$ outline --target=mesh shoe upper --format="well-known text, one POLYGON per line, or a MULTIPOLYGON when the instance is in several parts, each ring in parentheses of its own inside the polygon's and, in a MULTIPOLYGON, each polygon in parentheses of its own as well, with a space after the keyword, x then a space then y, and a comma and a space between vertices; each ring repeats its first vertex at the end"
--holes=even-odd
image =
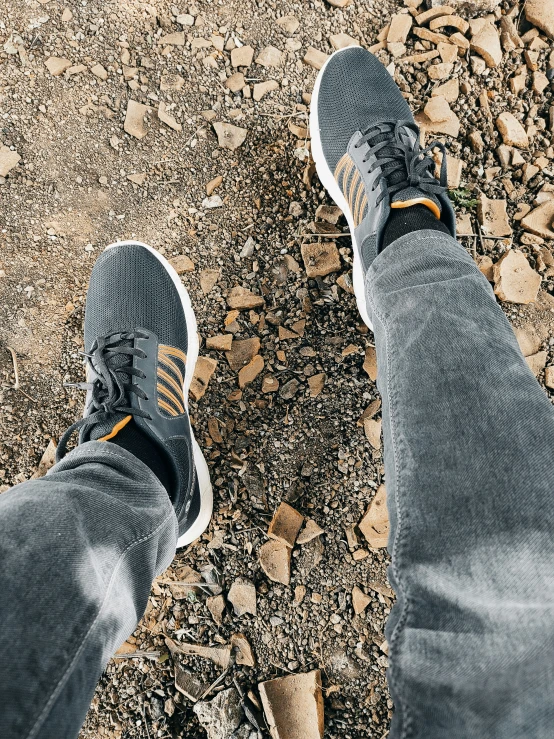
POLYGON ((129 244, 106 250, 98 259, 93 269, 88 290, 85 323, 85 347, 87 352, 96 338, 116 331, 127 331, 134 327, 139 327, 155 332, 160 343, 180 348, 187 353, 187 327, 182 305, 171 277, 152 253, 141 246, 129 244))
POLYGON ((324 153, 330 168, 333 172, 339 161, 346 151, 352 135, 357 131, 363 131, 374 122, 389 120, 414 120, 409 105, 402 96, 394 80, 375 56, 360 47, 352 47, 339 54, 334 54, 326 65, 319 92, 318 103, 318 115, 320 132, 324 153))
MULTIPOLYGON (((348 207, 350 220, 365 268, 380 251, 382 233, 392 208, 401 208, 420 203, 432 210, 447 225, 450 232, 455 235, 455 217, 446 193, 446 166, 441 169, 441 183, 435 179, 433 162, 428 151, 420 148, 419 131, 408 104, 390 74, 374 55, 360 47, 351 47, 335 53, 326 64, 318 79, 317 106, 317 131, 326 165, 336 182, 348 207)), ((444 163, 446 153, 442 144, 444 163)))

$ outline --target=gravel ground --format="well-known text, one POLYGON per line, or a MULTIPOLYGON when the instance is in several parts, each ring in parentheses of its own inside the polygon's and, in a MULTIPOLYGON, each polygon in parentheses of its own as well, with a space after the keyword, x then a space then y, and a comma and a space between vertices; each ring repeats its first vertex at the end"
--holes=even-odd
MULTIPOLYGON (((347 33, 369 48, 402 3, 355 0, 342 11, 318 0, 282 3, 259 0, 200 1, 192 6, 158 2, 5 0, 0 27, 1 144, 17 152, 22 160, 0 182, 0 491, 32 476, 45 449, 78 415, 83 397, 62 383, 81 380, 82 319, 87 282, 94 260, 109 242, 133 237, 152 244, 169 258, 188 255, 195 267, 181 275, 197 312, 202 354, 218 361, 206 394, 191 406, 193 424, 210 464, 215 494, 214 522, 198 543, 178 553, 170 569, 155 583, 146 614, 120 656, 110 662, 96 692, 81 737, 205 737, 189 700, 173 685, 177 663, 209 685, 223 672, 208 660, 171 655, 164 638, 207 645, 226 644, 237 631, 248 637, 257 665, 234 664, 207 698, 236 682, 245 693, 269 678, 322 669, 326 738, 385 737, 392 711, 385 675, 387 660, 384 625, 394 599, 386 578, 387 550, 371 549, 355 529, 383 478, 382 452, 370 444, 358 419, 379 394, 362 365, 374 338, 361 323, 349 285, 352 255, 345 222, 338 221, 340 270, 308 280, 300 244, 318 241, 314 219, 319 204, 330 204, 310 166, 306 108, 317 71, 303 60, 309 46, 331 54, 330 34, 347 33), (293 550, 291 586, 269 581, 256 557, 274 511, 283 500, 324 528, 324 534, 293 550), (223 352, 205 349, 205 338, 224 333, 229 291, 239 285, 265 298, 265 306, 242 314, 228 327, 238 339, 260 337, 264 371, 241 391, 223 352), (207 595, 226 594, 236 578, 247 578, 257 586, 257 615, 237 616, 228 603, 220 625, 206 608, 207 595), (268 44, 283 52, 278 67, 255 62, 244 72, 246 88, 234 94, 225 84, 232 73, 231 48, 252 45, 255 59, 268 44), (143 139, 123 130, 128 100, 151 106, 143 139), (234 151, 220 147, 212 123, 229 122, 247 131, 245 142, 234 151), (356 585, 371 598, 364 612, 354 616, 351 592, 356 585), (72 68, 55 77, 44 63, 52 57, 70 60, 72 68), (269 80, 279 83, 258 102, 251 98, 252 85, 269 80), (195 572, 203 574, 203 588, 170 585, 170 581, 188 582, 195 572), (270 374, 279 381, 279 392, 262 392, 262 379, 270 374), (10 346, 16 351, 21 389, 15 389, 10 346), (325 374, 324 388, 314 396, 308 379, 325 374), (161 101, 173 120, 169 126, 156 115, 161 101), (285 13, 295 15, 299 27, 276 23, 285 13), (184 31, 182 46, 159 39, 184 31), (222 178, 208 198, 207 183, 222 178)), ((553 159, 549 113, 553 91, 510 93, 507 80, 522 63, 520 50, 505 53, 501 66, 484 71, 464 57, 457 60, 450 76, 462 81, 462 92, 452 107, 462 123, 458 138, 444 137, 451 154, 465 162, 460 185, 452 197, 477 227, 475 193, 506 200, 514 241, 464 238, 465 247, 496 262, 512 242, 543 275, 542 289, 532 305, 502 304, 508 315, 545 356, 538 377, 544 385, 544 365, 554 364, 554 278, 545 267, 541 241, 524 234, 514 216, 521 203, 535 204, 539 193, 554 190, 549 164, 528 180, 521 166, 501 166, 495 151, 502 140, 492 121, 505 109, 537 128, 524 160, 553 159), (468 145, 471 132, 480 131, 485 141, 482 152, 468 145), (491 115, 477 100, 487 91, 491 115)), ((425 106, 433 86, 425 63, 396 66, 395 77, 416 111, 425 106)), ((538 68, 547 71, 549 48, 538 48, 538 68)), ((385 49, 378 54, 387 65, 394 59, 385 49)), ((521 17, 521 34, 532 27, 521 17)), ((409 37, 408 55, 417 39, 409 37)))

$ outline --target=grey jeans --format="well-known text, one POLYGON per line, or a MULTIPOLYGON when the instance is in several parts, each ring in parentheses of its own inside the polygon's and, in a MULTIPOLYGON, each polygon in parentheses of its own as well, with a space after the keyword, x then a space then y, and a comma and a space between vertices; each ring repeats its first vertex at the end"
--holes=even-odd
MULTIPOLYGON (((455 240, 433 231, 408 235, 388 247, 372 264, 366 284, 378 355, 378 384, 382 397, 387 492, 391 522, 391 580, 398 597, 387 626, 391 664, 389 679, 395 707, 390 739, 550 739, 554 734, 554 520, 553 491, 554 409, 529 370, 489 284, 455 240)), ((43 479, 22 484, 0 496, 0 736, 4 739, 62 739, 76 737, 101 671, 114 650, 130 634, 144 610, 152 578, 169 564, 175 551, 176 521, 166 493, 149 470, 125 451, 110 443, 89 443, 78 448, 43 479)))

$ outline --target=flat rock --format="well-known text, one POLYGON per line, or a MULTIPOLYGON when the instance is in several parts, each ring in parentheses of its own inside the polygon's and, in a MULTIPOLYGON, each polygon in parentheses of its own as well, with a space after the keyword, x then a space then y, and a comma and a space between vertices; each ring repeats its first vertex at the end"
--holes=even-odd
POLYGON ((256 590, 254 585, 251 581, 244 578, 237 578, 233 583, 228 593, 227 598, 233 607, 235 613, 238 617, 248 613, 257 616, 256 597, 256 590))
POLYGON ((223 621, 225 610, 225 600, 223 595, 219 594, 219 595, 207 597, 206 601, 206 605, 216 624, 221 625, 223 621))
POLYGON ((524 7, 527 20, 535 26, 545 32, 550 39, 554 39, 554 0, 526 0, 524 7))
POLYGON ((416 121, 424 132, 429 133, 440 133, 448 135, 456 139, 459 134, 460 128, 460 123, 456 114, 451 110, 451 115, 447 120, 439 122, 432 122, 424 112, 420 113, 416 115, 416 121))
POLYGON ((310 389, 310 397, 317 397, 322 391, 325 385, 327 377, 326 373, 319 373, 308 378, 308 385, 310 389))
POLYGON ((281 65, 282 61, 282 52, 274 46, 270 45, 263 49, 255 60, 257 64, 266 67, 277 67, 281 65))
POLYGON ((429 9, 417 14, 416 21, 419 25, 424 25, 429 23, 436 18, 454 14, 456 10, 450 5, 443 5, 440 3, 434 3, 434 7, 430 7, 429 9))
POLYGON ((228 123, 220 122, 214 122, 213 126, 217 136, 219 145, 221 148, 233 151, 242 145, 247 137, 248 130, 228 123))
POLYGON ((523 355, 527 357, 531 356, 539 352, 541 340, 532 326, 525 326, 523 327, 513 327, 513 330, 523 355))
POLYGON ((321 683, 321 675, 319 669, 309 673, 289 675, 260 683, 258 687, 264 710, 265 715, 272 739, 323 739, 324 729, 324 710, 321 683))
POLYGON ((185 13, 177 15, 176 20, 177 23, 184 26, 193 26, 195 21, 195 17, 190 14, 185 13))
POLYGON ((263 378, 262 385, 262 393, 273 393, 279 391, 279 382, 277 378, 272 375, 267 375, 263 378))
POLYGON ((446 99, 442 96, 432 96, 425 106, 424 111, 425 114, 432 123, 438 123, 446 121, 450 119, 452 115, 452 111, 446 99))
MULTIPOLYGON (((459 188, 461 183, 462 173, 465 162, 462 160, 447 154, 447 187, 451 190, 455 190, 459 188)), ((436 173, 437 179, 440 175, 441 166, 442 160, 442 151, 439 156, 439 161, 437 161, 436 173)))
POLYGON ((545 239, 554 239, 554 230, 552 226, 554 219, 554 198, 543 203, 526 215, 521 220, 521 224, 524 229, 529 232, 545 239))
POLYGON ((430 20, 429 27, 432 32, 444 28, 456 28, 460 33, 465 35, 469 29, 469 23, 464 19, 458 15, 454 14, 447 14, 430 20))
POLYGON ((204 199, 201 204, 202 209, 206 210, 211 209, 222 207, 224 203, 220 195, 216 194, 211 196, 204 199))
POLYGON ((299 531, 305 518, 289 504, 282 502, 275 512, 268 529, 267 535, 271 538, 281 541, 291 548, 294 546, 299 531))
POLYGON ((188 256, 184 255, 179 255, 169 259, 170 264, 175 270, 179 275, 188 272, 194 271, 194 264, 188 256))
POLYGON ((222 184, 223 180, 223 176, 218 175, 207 183, 206 188, 206 192, 207 196, 211 196, 215 190, 222 184))
POLYGON ((358 525, 358 527, 372 549, 387 547, 390 526, 386 502, 386 489, 384 485, 380 485, 364 516, 358 525))
POLYGON ((497 118, 496 124, 504 143, 509 146, 514 146, 525 149, 529 148, 529 140, 526 132, 521 123, 515 117, 512 113, 505 111, 497 118))
POLYGON ((233 339, 233 335, 228 333, 226 334, 213 336, 206 338, 206 348, 220 351, 224 351, 228 352, 232 349, 233 339))
POLYGON ((296 542, 299 546, 309 542, 313 539, 324 534, 325 532, 317 523, 314 519, 308 519, 306 522, 304 527, 298 536, 296 542))
POLYGON ((220 269, 205 269, 200 274, 200 286, 204 294, 207 294, 214 288, 218 281, 220 276, 220 269))
POLYGON ((457 216, 456 227, 456 231, 459 236, 464 236, 473 235, 473 226, 470 212, 465 214, 461 214, 457 216))
POLYGON ((10 150, 8 146, 0 146, 0 177, 6 177, 11 170, 18 164, 21 159, 20 155, 15 151, 10 150))
POLYGON ((176 119, 171 115, 167 111, 167 107, 164 102, 160 102, 158 108, 158 116, 159 120, 170 128, 178 132, 182 132, 182 124, 178 123, 176 119))
POLYGON ((444 79, 451 75, 453 70, 453 63, 443 63, 433 64, 428 67, 427 72, 429 79, 436 81, 439 81, 444 79))
POLYGON ((484 235, 497 237, 510 236, 512 232, 507 213, 507 206, 505 200, 488 199, 482 192, 478 199, 478 217, 484 235))
POLYGON ((253 89, 253 99, 256 101, 260 101, 264 96, 273 91, 279 89, 279 83, 274 80, 269 80, 264 82, 254 84, 253 89))
POLYGON ((550 366, 545 369, 545 385, 550 389, 554 389, 554 366, 550 366))
POLYGON ((352 603, 355 614, 358 615, 364 611, 371 602, 371 598, 364 593, 359 587, 355 586, 352 591, 352 603))
POLYGON ((335 226, 342 214, 342 210, 338 206, 332 205, 319 205, 316 211, 315 216, 316 220, 322 220, 335 226))
POLYGON ((532 269, 525 255, 521 251, 510 249, 494 264, 494 291, 500 300, 518 304, 528 304, 536 301, 541 282, 541 276, 532 269))
POLYGON ((545 368, 548 357, 548 352, 544 351, 540 351, 535 354, 526 357, 526 361, 531 370, 536 377, 538 377, 542 370, 546 369, 545 368))
POLYGON ((284 542, 280 541, 271 540, 266 542, 260 547, 259 554, 259 562, 263 570, 270 580, 286 585, 290 585, 290 574, 291 550, 284 542))
POLYGON ((247 385, 253 382, 259 374, 263 371, 264 365, 264 359, 259 355, 257 355, 245 366, 239 371, 238 376, 239 387, 242 389, 247 385))
POLYGON ((190 391, 196 401, 203 397, 208 387, 209 382, 214 373, 217 366, 217 361, 209 357, 201 357, 198 358, 190 388, 190 391))
POLYGON ((407 39, 413 23, 412 16, 407 13, 405 14, 396 14, 392 16, 389 29, 387 36, 387 43, 405 43, 407 39))
POLYGON ((236 688, 232 687, 219 693, 213 700, 198 702, 193 706, 193 710, 207 735, 207 739, 229 739, 242 723, 244 715, 241 698, 236 688))
POLYGON ((236 663, 250 667, 255 667, 256 662, 252 648, 248 640, 244 634, 239 632, 232 635, 231 640, 231 646, 236 650, 236 663))
POLYGON ((198 644, 191 644, 180 642, 175 642, 166 638, 166 644, 171 651, 186 655, 197 656, 204 659, 208 659, 225 671, 229 666, 231 655, 231 646, 227 645, 215 646, 211 647, 198 644))
POLYGON ((36 470, 31 477, 31 479, 37 479, 44 476, 49 469, 54 466, 56 459, 56 452, 57 446, 51 438, 50 440, 36 470))
POLYGON ((486 21, 481 24, 478 32, 473 35, 470 44, 470 48, 484 59, 488 67, 493 68, 498 66, 502 61, 503 55, 500 41, 500 37, 495 25, 492 22, 486 21))
POLYGON ((59 76, 72 66, 72 62, 65 58, 53 57, 49 57, 45 62, 46 67, 52 76, 59 76))
POLYGON ((254 53, 254 49, 249 45, 232 49, 231 54, 231 63, 233 67, 248 67, 252 64, 254 53))
POLYGON ((336 245, 330 242, 324 243, 303 244, 301 247, 301 252, 308 279, 319 276, 325 276, 333 272, 339 271, 341 268, 340 256, 336 245))
POLYGON ((489 256, 485 255, 479 255, 477 258, 477 265, 479 269, 489 282, 494 282, 494 265, 492 260, 489 256))
MULTIPOLYGON (((494 11, 500 4, 502 0, 449 0, 448 5, 452 7, 453 11, 458 11, 463 12, 470 16, 474 16, 480 13, 486 12, 485 13, 494 11)), ((440 7, 443 0, 428 0, 428 4, 432 7, 438 6, 440 7)))
POLYGON ((310 46, 307 51, 303 59, 304 63, 314 68, 315 69, 320 70, 328 59, 328 56, 323 52, 310 46))
POLYGON ((124 125, 124 131, 138 139, 142 139, 147 134, 148 130, 145 123, 145 118, 147 114, 151 112, 151 108, 148 106, 130 99, 127 104, 126 115, 124 125))
POLYGON ((438 86, 432 90, 431 95, 433 97, 442 97, 449 103, 456 102, 459 96, 460 90, 458 78, 454 78, 441 85, 438 86))
POLYGON ((334 50, 338 50, 349 47, 354 46, 358 46, 360 45, 357 39, 354 38, 345 33, 337 33, 339 34, 334 34, 329 37, 329 40, 334 50))
POLYGON ((255 294, 249 290, 240 286, 238 286, 231 289, 227 298, 227 303, 230 309, 244 310, 248 310, 262 306, 266 303, 263 297, 255 294))
POLYGON ((246 83, 244 74, 241 72, 234 72, 225 82, 225 86, 233 92, 237 92, 243 89, 246 83))
POLYGON ((158 40, 158 44, 165 45, 184 46, 185 42, 185 36, 184 32, 174 32, 163 36, 158 40))
POLYGON ((292 35, 299 29, 300 23, 297 17, 291 14, 288 14, 276 20, 277 23, 287 34, 292 35))
POLYGON ((140 186, 144 185, 147 178, 147 173, 134 173, 127 175, 127 179, 133 183, 140 186))
POLYGON ((365 353, 365 357, 363 367, 364 370, 368 375, 372 382, 376 382, 377 378, 377 359, 376 350, 374 346, 367 346, 365 353))
POLYGON ((380 450, 381 446, 381 436, 382 424, 381 420, 378 420, 366 418, 364 421, 364 430, 366 437, 374 449, 380 450))
POLYGON ((250 362, 259 352, 260 348, 260 339, 257 337, 253 337, 248 339, 234 341, 231 350, 227 352, 226 356, 230 366, 233 371, 237 372, 250 362))

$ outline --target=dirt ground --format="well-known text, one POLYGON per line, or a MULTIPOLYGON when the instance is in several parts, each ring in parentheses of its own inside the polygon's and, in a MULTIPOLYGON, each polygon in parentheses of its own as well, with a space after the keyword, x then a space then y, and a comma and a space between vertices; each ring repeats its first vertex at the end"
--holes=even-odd
MULTIPOLYGON (((147 612, 123 653, 111 661, 99 684, 81 736, 88 738, 205 737, 191 704, 174 686, 175 661, 163 637, 201 644, 226 644, 240 631, 251 643, 257 666, 234 664, 207 698, 237 682, 245 693, 269 678, 322 669, 326 738, 386 737, 392 708, 385 677, 387 661, 384 627, 393 599, 386 573, 388 553, 345 536, 360 521, 384 476, 381 450, 372 449, 358 420, 379 393, 362 366, 373 335, 363 326, 348 284, 352 256, 348 237, 336 237, 342 268, 322 278, 307 279, 299 245, 311 240, 316 209, 328 200, 310 166, 306 135, 307 102, 317 71, 302 61, 309 46, 330 54, 329 34, 347 33, 369 48, 402 2, 355 0, 341 11, 320 0, 282 3, 266 0, 199 0, 194 5, 132 0, 5 0, 0 21, 0 144, 16 151, 22 159, 0 183, 0 491, 32 476, 46 448, 79 415, 83 395, 62 385, 82 380, 82 321, 87 282, 93 262, 109 242, 134 238, 153 245, 169 258, 187 254, 195 268, 181 276, 192 298, 202 339, 223 332, 229 290, 238 285, 265 296, 265 308, 242 314, 233 328, 236 338, 260 337, 264 372, 241 392, 223 352, 200 349, 219 363, 203 398, 191 403, 192 421, 209 462, 215 493, 214 519, 206 534, 194 545, 178 553, 172 566, 154 585, 147 612), (256 558, 274 511, 282 500, 317 522, 326 533, 293 550, 290 587, 268 580, 256 558), (228 604, 222 624, 216 624, 205 604, 207 595, 227 592, 238 576, 256 583, 257 615, 236 616, 228 604), (230 48, 250 44, 257 55, 270 44, 283 52, 278 67, 255 62, 244 72, 249 92, 231 92, 225 84, 232 72, 230 48), (150 105, 146 134, 141 140, 123 131, 128 100, 150 105), (228 122, 247 130, 245 143, 233 151, 219 147, 213 121, 228 122), (207 586, 184 593, 167 582, 190 577, 187 567, 203 574, 207 586), (53 56, 84 67, 54 77, 44 63, 53 56), (356 585, 371 597, 367 609, 354 616, 351 593, 356 585), (256 102, 250 95, 253 84, 276 79, 278 87, 256 102), (262 393, 262 378, 269 373, 279 379, 280 392, 262 393), (161 101, 182 130, 165 125, 156 114, 161 101), (325 373, 324 389, 313 398, 307 379, 325 373), (275 21, 290 13, 300 21, 294 33, 275 21), (10 346, 16 352, 21 388, 15 391, 10 346), (165 35, 184 32, 184 45, 159 42, 165 35), (291 328, 306 323, 292 338, 279 338, 279 328, 291 328), (207 202, 206 184, 220 176, 223 180, 210 197, 207 202), (207 270, 218 270, 216 285, 206 291, 207 270), (167 75, 178 75, 183 83, 167 83, 167 75), (90 72, 98 63, 107 74, 90 72)), ((499 166, 494 151, 501 141, 476 100, 487 89, 493 116, 506 108, 546 121, 552 96, 550 87, 537 96, 530 89, 516 100, 505 89, 518 60, 507 53, 502 66, 478 78, 465 58, 455 73, 469 88, 453 107, 462 122, 460 136, 446 139, 450 152, 466 162, 456 203, 475 218, 474 189, 494 198, 507 198, 515 244, 538 270, 538 245, 524 241, 513 217, 520 202, 534 203, 539 190, 553 180, 547 169, 527 183, 520 169, 508 168, 516 196, 504 181, 506 172, 487 177, 484 169, 499 166), (468 146, 468 135, 482 130, 486 146, 480 154, 468 146)), ((537 302, 530 305, 502 304, 513 323, 534 335, 547 365, 553 364, 554 325, 553 279, 545 275, 537 302)), ((432 86, 421 64, 397 70, 397 79, 416 111, 426 103, 432 86)), ((222 671, 204 659, 181 658, 181 665, 210 685, 222 671)), ((468 238, 463 245, 497 261, 509 243, 468 238)), ((552 134, 540 127, 528 159, 547 149, 552 134)), ((541 70, 547 67, 547 50, 540 51, 541 70)))

